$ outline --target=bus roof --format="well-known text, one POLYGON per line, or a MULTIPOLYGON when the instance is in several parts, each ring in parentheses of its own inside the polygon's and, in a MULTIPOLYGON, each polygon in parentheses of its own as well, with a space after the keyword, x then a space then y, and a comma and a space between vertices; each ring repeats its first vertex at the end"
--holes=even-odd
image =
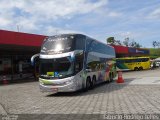
POLYGON ((68 36, 77 36, 78 35, 87 37, 92 39, 95 40, 95 41, 110 47, 111 48, 115 49, 114 48, 114 47, 110 45, 104 43, 95 39, 94 38, 87 35, 82 34, 78 33, 70 33, 66 34, 60 34, 46 37, 46 38, 55 37, 68 36))

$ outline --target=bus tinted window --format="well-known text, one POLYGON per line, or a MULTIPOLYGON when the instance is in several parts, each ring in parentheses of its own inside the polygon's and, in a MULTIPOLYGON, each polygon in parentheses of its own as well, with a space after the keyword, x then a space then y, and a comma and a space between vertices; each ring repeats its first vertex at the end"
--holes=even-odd
POLYGON ((115 55, 114 49, 109 46, 106 45, 102 43, 100 43, 90 38, 87 38, 88 43, 87 41, 87 43, 88 51, 92 51, 104 54, 111 55, 113 55, 111 56, 115 55))
POLYGON ((127 59, 126 58, 125 63, 131 63, 133 61, 129 59, 127 59))
POLYGON ((132 59, 132 62, 141 62, 141 59, 132 59))
POLYGON ((126 61, 122 60, 118 59, 120 60, 116 60, 117 63, 124 63, 126 61))
POLYGON ((149 58, 133 58, 135 59, 131 58, 133 59, 117 59, 116 62, 121 63, 127 63, 140 62, 145 62, 149 61, 149 58))
POLYGON ((147 62, 149 59, 150 58, 142 58, 142 62, 147 62))
POLYGON ((74 36, 70 35, 63 35, 59 36, 54 36, 46 38, 44 42, 43 43, 42 47, 41 48, 41 54, 54 54, 68 52, 74 50, 75 44, 74 36))
POLYGON ((76 40, 76 48, 74 49, 79 50, 83 50, 85 47, 85 36, 79 35, 77 35, 76 40))

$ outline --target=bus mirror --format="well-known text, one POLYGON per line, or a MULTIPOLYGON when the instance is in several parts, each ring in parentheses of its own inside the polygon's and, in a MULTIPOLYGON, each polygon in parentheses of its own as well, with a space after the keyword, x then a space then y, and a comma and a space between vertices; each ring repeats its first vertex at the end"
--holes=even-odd
POLYGON ((35 62, 35 58, 39 57, 39 53, 34 55, 31 57, 31 65, 34 66, 35 62))

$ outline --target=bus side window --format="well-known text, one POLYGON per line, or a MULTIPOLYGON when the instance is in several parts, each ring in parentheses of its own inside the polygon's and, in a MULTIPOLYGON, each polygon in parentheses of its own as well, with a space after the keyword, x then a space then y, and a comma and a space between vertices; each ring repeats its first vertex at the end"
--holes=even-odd
POLYGON ((96 70, 99 70, 99 64, 97 62, 96 66, 96 70))
POLYGON ((146 58, 142 58, 142 62, 145 62, 146 60, 146 58))
POLYGON ((133 59, 132 62, 134 62, 134 63, 138 61, 135 59, 133 59))
POLYGON ((75 69, 76 73, 82 70, 83 66, 83 58, 84 54, 82 53, 78 54, 75 56, 75 69))
POLYGON ((141 62, 145 62, 149 61, 149 58, 143 58, 143 61, 141 62))
POLYGON ((129 63, 129 60, 127 59, 126 58, 125 63, 129 63))
POLYGON ((125 61, 120 59, 116 61, 118 64, 122 64, 126 62, 125 61))
POLYGON ((82 63, 80 62, 76 62, 75 67, 75 69, 76 73, 80 71, 82 68, 82 63))

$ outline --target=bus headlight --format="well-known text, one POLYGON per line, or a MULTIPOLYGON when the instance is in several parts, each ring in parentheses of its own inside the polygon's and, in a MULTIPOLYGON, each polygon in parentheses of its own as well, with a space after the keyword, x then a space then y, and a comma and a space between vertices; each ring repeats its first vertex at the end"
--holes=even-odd
POLYGON ((72 84, 74 82, 72 78, 71 80, 66 81, 65 84, 72 84))
POLYGON ((39 82, 40 84, 44 85, 44 84, 40 79, 39 82))

